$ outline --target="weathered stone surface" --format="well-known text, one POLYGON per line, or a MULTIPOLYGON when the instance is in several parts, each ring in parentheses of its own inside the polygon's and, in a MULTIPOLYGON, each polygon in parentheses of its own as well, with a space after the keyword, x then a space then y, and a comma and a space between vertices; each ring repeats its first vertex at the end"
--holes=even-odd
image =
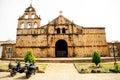
POLYGON ((56 18, 50 22, 46 25, 45 26, 41 26, 40 23, 41 19, 36 14, 36 12, 33 7, 32 6, 28 7, 24 14, 18 20, 18 24, 16 40, 16 56, 14 57, 24 57, 27 51, 28 50, 32 50, 36 58, 45 57, 56 57, 56 56, 61 50, 61 56, 58 57, 88 57, 92 55, 93 51, 97 51, 99 52, 101 56, 108 56, 108 50, 106 41, 106 37, 105 28, 103 27, 85 27, 77 25, 63 16, 64 15, 60 15, 56 18), (56 47, 62 46, 62 44, 64 48, 57 49, 59 48, 56 47), (30 10, 28 9, 33 9, 33 10, 28 11, 30 10), (66 45, 64 44, 62 43, 66 43, 66 45), (58 44, 56 43, 59 42, 58 44))

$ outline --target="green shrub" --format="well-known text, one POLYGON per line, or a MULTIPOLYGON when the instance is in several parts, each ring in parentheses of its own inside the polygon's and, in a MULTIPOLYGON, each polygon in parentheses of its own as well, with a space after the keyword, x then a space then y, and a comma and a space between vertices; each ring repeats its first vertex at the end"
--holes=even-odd
POLYGON ((92 56, 92 62, 95 63, 96 66, 102 61, 100 56, 99 53, 95 51, 92 56))
POLYGON ((118 73, 120 72, 120 67, 117 63, 114 67, 115 68, 115 72, 118 73))
POLYGON ((35 63, 35 58, 32 51, 28 50, 24 58, 25 63, 26 62, 29 62, 33 64, 35 63))

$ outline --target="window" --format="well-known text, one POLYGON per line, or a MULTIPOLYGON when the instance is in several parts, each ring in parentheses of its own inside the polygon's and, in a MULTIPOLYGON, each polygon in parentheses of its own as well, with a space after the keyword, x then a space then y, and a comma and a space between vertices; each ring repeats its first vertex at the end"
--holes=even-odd
POLYGON ((24 23, 22 23, 21 26, 22 30, 24 27, 24 23))
POLYGON ((37 28, 38 26, 37 22, 34 23, 34 28, 37 28))
POLYGON ((57 28, 57 33, 60 34, 60 28, 57 28))
POLYGON ((29 8, 29 11, 32 11, 32 8, 29 8))
POLYGON ((110 46, 109 45, 110 51, 111 53, 115 53, 117 50, 117 46, 112 46, 114 45, 110 46))
POLYGON ((31 23, 28 23, 28 28, 31 28, 31 23))
POLYGON ((28 15, 26 13, 25 18, 26 19, 28 19, 28 15))
POLYGON ((65 33, 65 28, 63 28, 62 31, 62 33, 65 33))
POLYGON ((7 47, 6 49, 6 53, 11 54, 12 54, 12 47, 7 47))
POLYGON ((34 13, 33 15, 32 13, 32 19, 36 18, 35 17, 34 13))

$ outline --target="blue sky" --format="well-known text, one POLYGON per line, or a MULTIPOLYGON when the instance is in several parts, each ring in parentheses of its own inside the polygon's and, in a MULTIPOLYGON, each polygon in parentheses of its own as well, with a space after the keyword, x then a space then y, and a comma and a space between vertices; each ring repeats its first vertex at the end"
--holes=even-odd
MULTIPOLYGON (((120 36, 119 38, 120 32, 120 28, 119 30, 120 24, 120 0, 32 0, 32 4, 35 9, 36 9, 37 13, 37 15, 40 15, 42 19, 41 24, 44 25, 48 23, 48 21, 50 21, 57 17, 59 15, 59 11, 61 10, 64 12, 61 14, 67 18, 77 24, 81 26, 88 27, 105 27, 106 31, 106 37, 107 41, 111 41, 116 40, 120 41, 120 36)), ((19 16, 23 15, 25 9, 31 4, 31 0, 0 0, 0 37, 0 41, 11 39, 12 40, 16 40, 16 30, 18 21, 17 20, 19 16)))

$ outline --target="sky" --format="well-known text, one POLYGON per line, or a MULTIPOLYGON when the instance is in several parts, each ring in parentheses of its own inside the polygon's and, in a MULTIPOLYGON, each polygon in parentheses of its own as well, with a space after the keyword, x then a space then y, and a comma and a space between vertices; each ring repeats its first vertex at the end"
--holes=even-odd
POLYGON ((40 15, 41 19, 41 25, 44 25, 51 21, 55 18, 59 16, 59 11, 63 11, 62 15, 72 21, 78 25, 85 27, 105 27, 106 34, 106 38, 107 42, 114 41, 120 41, 120 4, 120 0, 0 0, 0 41, 11 40, 16 40, 16 32, 18 21, 19 16, 23 15, 26 8, 30 6, 31 2, 32 4, 32 6, 36 9, 37 15, 40 15))

